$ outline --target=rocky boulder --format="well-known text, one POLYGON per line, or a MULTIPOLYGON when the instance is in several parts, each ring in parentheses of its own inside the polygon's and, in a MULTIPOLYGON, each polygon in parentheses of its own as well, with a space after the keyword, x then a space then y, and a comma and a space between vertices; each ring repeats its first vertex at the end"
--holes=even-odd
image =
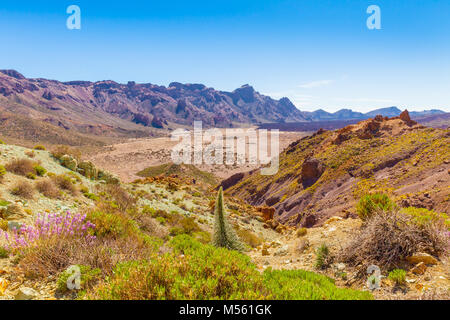
POLYGON ((77 169, 78 164, 76 159, 69 155, 64 155, 60 158, 61 164, 61 165, 73 171, 76 171, 77 169))
POLYGON ((408 110, 405 110, 400 114, 399 119, 400 119, 408 125, 408 126, 412 126, 417 124, 417 122, 413 121, 410 117, 408 110))
POLYGON ((81 162, 78 166, 78 172, 84 176, 89 179, 96 180, 98 177, 98 170, 93 163, 89 161, 84 161, 86 162, 81 162))
POLYGON ((313 158, 308 158, 310 159, 305 160, 302 166, 301 173, 301 182, 303 186, 305 189, 311 186, 320 178, 324 171, 324 167, 321 161, 317 159, 313 158))

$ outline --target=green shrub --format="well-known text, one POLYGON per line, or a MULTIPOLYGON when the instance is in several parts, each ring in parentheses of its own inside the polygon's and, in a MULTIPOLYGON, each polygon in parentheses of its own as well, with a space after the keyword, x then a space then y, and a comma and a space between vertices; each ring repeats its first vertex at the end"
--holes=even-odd
POLYGON ((153 208, 147 205, 145 205, 142 210, 143 215, 144 214, 148 214, 152 216, 153 217, 157 216, 156 215, 156 210, 153 208))
MULTIPOLYGON (((101 270, 97 268, 93 270, 91 267, 83 265, 76 265, 80 270, 81 275, 80 280, 80 290, 85 290, 94 285, 99 279, 101 275, 101 270)), ((58 278, 57 283, 57 290, 60 292, 65 293, 71 290, 67 286, 67 282, 69 278, 73 275, 73 272, 68 272, 70 271, 66 270, 61 272, 58 278)))
POLYGON ((302 227, 302 228, 297 229, 296 234, 297 237, 302 237, 306 235, 307 233, 307 228, 302 227))
POLYGON ((26 174, 26 177, 31 180, 35 180, 36 179, 36 175, 33 173, 30 172, 26 174))
POLYGON ((166 219, 162 217, 157 217, 156 219, 160 224, 165 225, 166 223, 166 219))
POLYGON ((2 165, 0 165, 0 181, 2 180, 6 173, 7 172, 4 166, 2 165))
POLYGON ((4 259, 9 257, 9 251, 2 247, 0 247, 0 259, 4 259))
POLYGON ((45 175, 47 171, 46 169, 39 165, 35 165, 37 166, 34 166, 34 170, 36 174, 37 175, 41 177, 45 175))
POLYGON ((316 258, 315 267, 318 269, 326 269, 332 262, 332 257, 330 254, 328 246, 324 243, 316 250, 316 258))
POLYGON ((41 145, 37 145, 32 149, 37 150, 45 151, 46 150, 45 146, 41 145))
POLYGON ((8 206, 10 203, 11 202, 1 199, 0 200, 0 206, 8 206))
POLYGON ((0 140, 0 145, 5 145, 4 141, 0 140))
POLYGON ((92 193, 86 192, 87 193, 83 193, 83 194, 85 197, 94 201, 99 201, 100 199, 101 198, 96 195, 92 193))
POLYGON ((358 215, 362 220, 366 220, 370 218, 377 210, 386 211, 391 210, 396 207, 394 202, 385 194, 379 193, 374 194, 366 195, 361 197, 357 205, 357 211, 358 215))
POLYGON ((397 285, 402 285, 406 283, 406 271, 402 269, 394 269, 389 273, 388 278, 392 281, 397 285))
POLYGON ((406 208, 401 208, 400 212, 411 216, 416 223, 421 226, 425 226, 430 224, 436 222, 442 221, 450 231, 450 218, 447 214, 443 213, 438 213, 434 211, 423 208, 408 207, 406 208))
POLYGON ((137 226, 136 222, 132 220, 128 217, 123 214, 119 213, 108 213, 100 211, 92 211, 87 214, 87 219, 92 222, 95 226, 94 234, 98 237, 108 237, 119 238, 124 237, 135 236, 139 234, 139 229, 137 226))
POLYGON ((373 300, 372 293, 349 289, 336 287, 333 280, 325 276, 311 272, 302 270, 274 270, 266 269, 263 274, 265 287, 272 293, 273 299, 280 300, 373 300))
POLYGON ((250 263, 250 258, 237 252, 202 244, 188 236, 182 235, 172 239, 171 244, 174 249, 173 253, 155 257, 149 261, 135 261, 118 265, 113 274, 106 282, 88 293, 87 298, 115 300, 140 299, 150 300, 161 299, 194 299, 198 300, 215 299, 264 299, 268 293, 264 288, 262 278, 254 265, 250 263), (182 252, 184 257, 180 258, 182 252))
POLYGON ((186 299, 190 300, 227 299, 233 300, 272 299, 374 299, 370 293, 347 289, 341 289, 336 287, 331 279, 314 273, 300 270, 290 271, 278 271, 266 270, 262 275, 248 257, 236 251, 203 244, 186 235, 174 237, 170 242, 170 246, 174 249, 171 253, 155 256, 148 261, 135 261, 119 264, 115 269, 112 275, 99 285, 91 289, 83 298, 90 299, 125 300, 186 299))

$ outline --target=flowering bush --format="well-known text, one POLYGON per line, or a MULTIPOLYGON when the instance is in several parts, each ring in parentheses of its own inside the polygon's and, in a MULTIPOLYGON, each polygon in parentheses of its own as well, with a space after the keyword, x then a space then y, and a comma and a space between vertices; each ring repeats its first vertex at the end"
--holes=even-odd
POLYGON ((37 241, 54 237, 66 238, 75 237, 90 240, 96 239, 95 238, 90 231, 96 226, 88 221, 86 221, 86 214, 75 214, 67 211, 65 215, 59 214, 38 214, 33 224, 29 226, 24 225, 10 232, 0 231, 0 239, 3 238, 6 240, 6 244, 5 248, 10 250, 30 247, 34 245, 37 241))

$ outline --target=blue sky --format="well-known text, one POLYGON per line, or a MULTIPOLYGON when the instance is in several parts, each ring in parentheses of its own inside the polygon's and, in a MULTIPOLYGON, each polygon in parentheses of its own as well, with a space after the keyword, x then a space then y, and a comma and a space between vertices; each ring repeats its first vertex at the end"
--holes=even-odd
POLYGON ((330 111, 346 108, 362 111, 395 105, 413 110, 437 108, 450 112, 450 0, 359 0, 235 1, 152 1, 20 1, 2 0, 0 6, 0 68, 16 69, 28 77, 41 77, 59 80, 101 80, 110 79, 120 82, 135 81, 167 85, 173 81, 205 84, 220 90, 230 91, 248 82, 260 92, 277 98, 288 96, 300 110, 314 110, 320 108, 330 111), (67 30, 66 25, 66 8, 73 3, 81 8, 82 30, 67 30), (369 30, 366 25, 368 5, 377 4, 381 10, 382 30, 369 30))

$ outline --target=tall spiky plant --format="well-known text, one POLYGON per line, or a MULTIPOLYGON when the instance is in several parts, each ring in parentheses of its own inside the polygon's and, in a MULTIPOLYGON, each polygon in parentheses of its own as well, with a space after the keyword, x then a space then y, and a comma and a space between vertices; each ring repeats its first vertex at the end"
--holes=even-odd
POLYGON ((232 227, 228 222, 226 216, 226 212, 223 199, 223 191, 222 186, 219 190, 216 202, 215 209, 215 221, 213 241, 213 245, 217 247, 224 247, 233 250, 243 251, 244 246, 239 239, 237 235, 232 227))

